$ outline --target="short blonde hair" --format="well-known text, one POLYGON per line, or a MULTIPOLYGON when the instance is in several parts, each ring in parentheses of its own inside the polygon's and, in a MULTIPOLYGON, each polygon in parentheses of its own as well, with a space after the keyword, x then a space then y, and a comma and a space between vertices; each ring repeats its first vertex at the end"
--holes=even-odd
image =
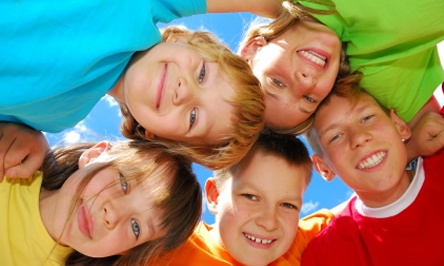
MULTIPOLYGON (((211 33, 202 31, 194 31, 178 26, 171 26, 162 30, 163 41, 173 41, 177 38, 185 39, 194 48, 200 52, 202 56, 213 62, 217 62, 222 72, 222 76, 231 84, 233 85, 236 95, 230 102, 234 108, 232 121, 230 126, 231 132, 216 144, 192 144, 184 142, 179 142, 157 137, 156 138, 173 151, 186 156, 195 162, 203 165, 211 169, 217 169, 229 166, 236 163, 248 152, 264 126, 263 116, 265 108, 264 97, 259 81, 254 75, 248 63, 239 56, 233 53, 227 46, 223 44, 211 33)), ((124 118, 122 124, 121 131, 123 136, 132 139, 145 139, 145 131, 129 112, 125 105, 121 105, 121 110, 124 118)))

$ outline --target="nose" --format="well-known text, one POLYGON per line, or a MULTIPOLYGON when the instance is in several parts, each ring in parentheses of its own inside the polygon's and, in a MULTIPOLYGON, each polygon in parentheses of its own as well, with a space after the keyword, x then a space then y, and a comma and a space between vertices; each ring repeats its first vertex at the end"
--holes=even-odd
POLYGON ((358 128, 349 132, 350 136, 350 145, 352 149, 354 149, 360 147, 364 145, 372 139, 372 137, 370 133, 360 128, 358 128))
POLYGON ((110 202, 107 202, 107 203, 103 205, 104 219, 105 225, 108 229, 112 229, 116 227, 120 221, 127 211, 127 208, 120 208, 114 205, 110 202))
POLYGON ((308 90, 312 90, 315 86, 317 82, 317 80, 313 74, 308 71, 306 71, 298 69, 294 73, 294 78, 299 86, 297 87, 300 87, 306 91, 308 90))
POLYGON ((263 228, 268 231, 272 231, 278 228, 278 221, 276 211, 274 207, 270 206, 268 206, 258 213, 258 215, 256 221, 257 225, 263 228))
POLYGON ((184 78, 179 78, 176 85, 176 88, 173 94, 173 103, 176 105, 180 105, 189 102, 193 97, 196 85, 192 82, 184 78))

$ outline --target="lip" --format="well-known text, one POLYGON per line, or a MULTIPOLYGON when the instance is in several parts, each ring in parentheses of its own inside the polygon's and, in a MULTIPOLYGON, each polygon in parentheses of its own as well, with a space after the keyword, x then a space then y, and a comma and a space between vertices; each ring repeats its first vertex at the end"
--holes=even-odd
POLYGON ((161 75, 157 91, 156 98, 156 110, 158 110, 161 104, 161 103, 163 96, 165 84, 165 80, 167 71, 168 65, 169 64, 165 63, 161 73, 161 75))
POLYGON ((322 70, 324 70, 328 68, 330 61, 331 55, 327 52, 323 50, 315 48, 308 48, 304 49, 300 49, 296 51, 297 54, 299 58, 311 66, 312 66, 317 69, 322 70), (313 53, 325 58, 325 65, 323 66, 321 66, 315 63, 300 53, 303 51, 313 53))
POLYGON ((80 232, 89 238, 92 239, 92 233, 94 226, 91 218, 88 212, 87 206, 82 201, 79 207, 77 215, 78 229, 79 227, 80 232))

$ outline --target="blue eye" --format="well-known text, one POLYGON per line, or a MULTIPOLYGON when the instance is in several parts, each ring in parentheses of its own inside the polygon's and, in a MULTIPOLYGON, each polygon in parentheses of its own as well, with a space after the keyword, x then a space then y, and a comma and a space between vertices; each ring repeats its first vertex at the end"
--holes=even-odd
POLYGON ((189 123, 190 125, 189 129, 190 128, 194 125, 194 124, 196 120, 197 116, 197 112, 196 108, 193 108, 190 113, 189 123))
POLYGON ((128 188, 128 183, 125 177, 121 174, 119 174, 119 179, 122 190, 123 190, 124 194, 127 194, 128 188))
POLYGON ((198 81, 200 83, 202 83, 205 77, 206 73, 205 63, 203 63, 202 67, 199 74, 198 81))
POLYGON ((138 222, 133 219, 131 219, 131 227, 133 232, 136 237, 137 240, 140 234, 140 226, 138 222))

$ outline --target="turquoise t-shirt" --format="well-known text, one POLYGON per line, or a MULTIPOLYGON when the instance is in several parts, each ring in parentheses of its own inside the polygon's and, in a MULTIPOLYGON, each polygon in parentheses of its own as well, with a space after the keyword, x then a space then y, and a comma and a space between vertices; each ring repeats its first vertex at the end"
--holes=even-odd
MULTIPOLYGON (((435 90, 444 80, 444 71, 441 65, 436 45, 444 39, 444 1, 438 0, 404 0, 400 1, 372 0, 321 0, 328 3, 334 3, 337 14, 333 15, 316 15, 317 18, 336 32, 342 41, 347 43, 347 51, 352 69, 360 69, 364 75, 361 85, 385 106, 389 108, 395 108, 400 117, 409 122, 419 110, 430 98, 435 90)), ((306 0, 299 3, 312 7, 325 9, 306 0)))
POLYGON ((97 102, 114 86, 125 69, 134 52, 147 49, 160 42, 161 38, 159 30, 156 26, 156 22, 168 22, 177 18, 206 12, 206 2, 202 0, 179 1, 173 0, 138 0, 134 1, 118 0, 101 0, 79 1, 73 0, 53 1, 25 0, 19 1, 8 0, 0 2, 0 120, 20 122, 40 130, 51 132, 57 132, 73 126, 85 117, 97 102))

